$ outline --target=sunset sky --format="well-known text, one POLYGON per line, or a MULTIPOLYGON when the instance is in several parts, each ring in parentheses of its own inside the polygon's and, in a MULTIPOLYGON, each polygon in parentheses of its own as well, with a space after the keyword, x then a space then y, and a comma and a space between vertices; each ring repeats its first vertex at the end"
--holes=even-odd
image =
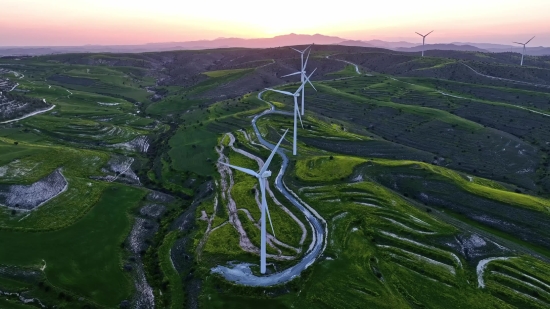
POLYGON ((423 32, 436 31, 430 36, 429 43, 476 42, 509 44, 513 41, 526 41, 533 36, 537 36, 530 46, 550 46, 550 0, 465 0, 449 2, 440 0, 412 1, 408 0, 374 1, 341 0, 337 1, 318 1, 311 6, 312 1, 280 0, 272 1, 233 0, 228 1, 110 0, 0 0, 0 46, 60 46, 94 44, 115 45, 212 39, 219 37, 240 37, 245 38, 268 37, 290 33, 335 35, 348 39, 368 40, 372 39, 418 41, 419 37, 413 31, 423 32))

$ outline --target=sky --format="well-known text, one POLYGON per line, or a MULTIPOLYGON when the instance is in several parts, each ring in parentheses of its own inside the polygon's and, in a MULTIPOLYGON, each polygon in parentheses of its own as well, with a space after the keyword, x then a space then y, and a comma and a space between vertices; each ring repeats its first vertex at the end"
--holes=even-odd
POLYGON ((292 33, 333 35, 347 39, 362 40, 379 39, 383 40, 416 42, 419 38, 414 32, 426 33, 435 30, 426 43, 471 42, 509 44, 513 41, 525 41, 536 35, 530 46, 550 46, 550 0, 462 0, 458 1, 420 0, 361 1, 355 0, 315 1, 278 0, 274 1, 242 0, 223 1, 217 0, 146 0, 0 0, 0 46, 74 46, 90 44, 107 45, 120 45, 185 41, 226 37, 254 38, 270 37, 292 33))

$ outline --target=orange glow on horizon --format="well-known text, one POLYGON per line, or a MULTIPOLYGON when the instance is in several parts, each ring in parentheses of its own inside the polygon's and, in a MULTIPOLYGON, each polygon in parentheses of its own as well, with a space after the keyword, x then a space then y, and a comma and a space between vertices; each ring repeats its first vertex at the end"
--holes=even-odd
POLYGON ((550 45, 550 23, 548 16, 550 0, 483 0, 464 0, 459 3, 448 4, 442 1, 429 0, 412 2, 399 0, 388 2, 371 3, 343 0, 327 5, 284 0, 274 1, 270 3, 247 0, 223 1, 204 1, 200 3, 185 3, 181 1, 159 0, 154 1, 104 0, 60 0, 47 2, 42 0, 3 0, 0 22, 0 46, 38 46, 99 44, 106 45, 117 45, 213 39, 219 37, 237 37, 246 38, 269 37, 291 33, 332 35, 348 39, 368 40, 373 39, 419 41, 414 31, 425 32, 436 30, 429 38, 429 43, 480 42, 509 44, 514 40, 526 40, 534 35, 538 36, 531 46, 550 45))

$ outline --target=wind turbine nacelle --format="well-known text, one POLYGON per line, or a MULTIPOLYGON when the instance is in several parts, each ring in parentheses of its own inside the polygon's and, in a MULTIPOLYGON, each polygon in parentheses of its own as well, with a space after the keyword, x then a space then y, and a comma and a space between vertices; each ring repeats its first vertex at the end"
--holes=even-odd
POLYGON ((269 171, 265 171, 262 175, 261 174, 262 178, 267 178, 271 176, 272 174, 272 172, 268 170, 269 171))

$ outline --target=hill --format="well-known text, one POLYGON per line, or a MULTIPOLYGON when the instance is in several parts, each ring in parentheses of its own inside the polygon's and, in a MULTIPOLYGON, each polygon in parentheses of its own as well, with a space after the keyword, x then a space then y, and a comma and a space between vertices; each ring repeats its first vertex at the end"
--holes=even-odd
POLYGON ((471 45, 466 45, 444 44, 427 44, 424 46, 420 45, 418 46, 406 48, 401 47, 395 49, 399 51, 410 52, 418 52, 424 50, 446 50, 463 51, 486 52, 488 51, 471 45))
MULTIPOLYGON (((550 304, 550 108, 550 57, 525 57, 525 66, 518 66, 520 54, 430 49, 423 58, 417 53, 344 45, 313 45, 307 71, 317 69, 305 91, 305 112, 297 129, 298 156, 291 155, 293 139, 289 131, 271 162, 266 201, 269 206, 268 275, 259 275, 260 217, 259 191, 256 179, 217 162, 225 162, 257 171, 285 130, 293 128, 294 99, 264 88, 296 91, 300 76, 281 77, 295 71, 301 66, 299 54, 287 47, 186 50, 140 53, 79 53, 0 59, 0 87, 5 94, 0 107, 19 106, 26 118, 0 125, 0 243, 10 250, 0 250, 0 308, 246 308, 363 308, 367 303, 376 308, 548 308, 550 304), (34 105, 46 101, 53 108, 33 115, 34 105)), ((21 116, 8 113, 7 119, 21 116)))
MULTIPOLYGON (((26 55, 31 56, 67 53, 136 53, 178 50, 193 50, 227 48, 271 48, 285 46, 317 44, 318 45, 337 45, 380 48, 404 51, 420 51, 418 44, 403 41, 391 42, 380 40, 349 40, 334 36, 327 36, 320 34, 311 35, 293 34, 283 35, 267 38, 254 38, 250 39, 236 38, 219 38, 212 40, 206 40, 152 43, 137 45, 112 45, 108 46, 98 45, 70 46, 14 47, 0 47, 0 56, 17 56, 26 55)), ((448 44, 433 44, 429 49, 472 51, 509 52, 511 48, 507 45, 481 43, 452 43, 448 44)), ((535 56, 550 55, 550 48, 540 47, 529 47, 526 54, 535 56)))

